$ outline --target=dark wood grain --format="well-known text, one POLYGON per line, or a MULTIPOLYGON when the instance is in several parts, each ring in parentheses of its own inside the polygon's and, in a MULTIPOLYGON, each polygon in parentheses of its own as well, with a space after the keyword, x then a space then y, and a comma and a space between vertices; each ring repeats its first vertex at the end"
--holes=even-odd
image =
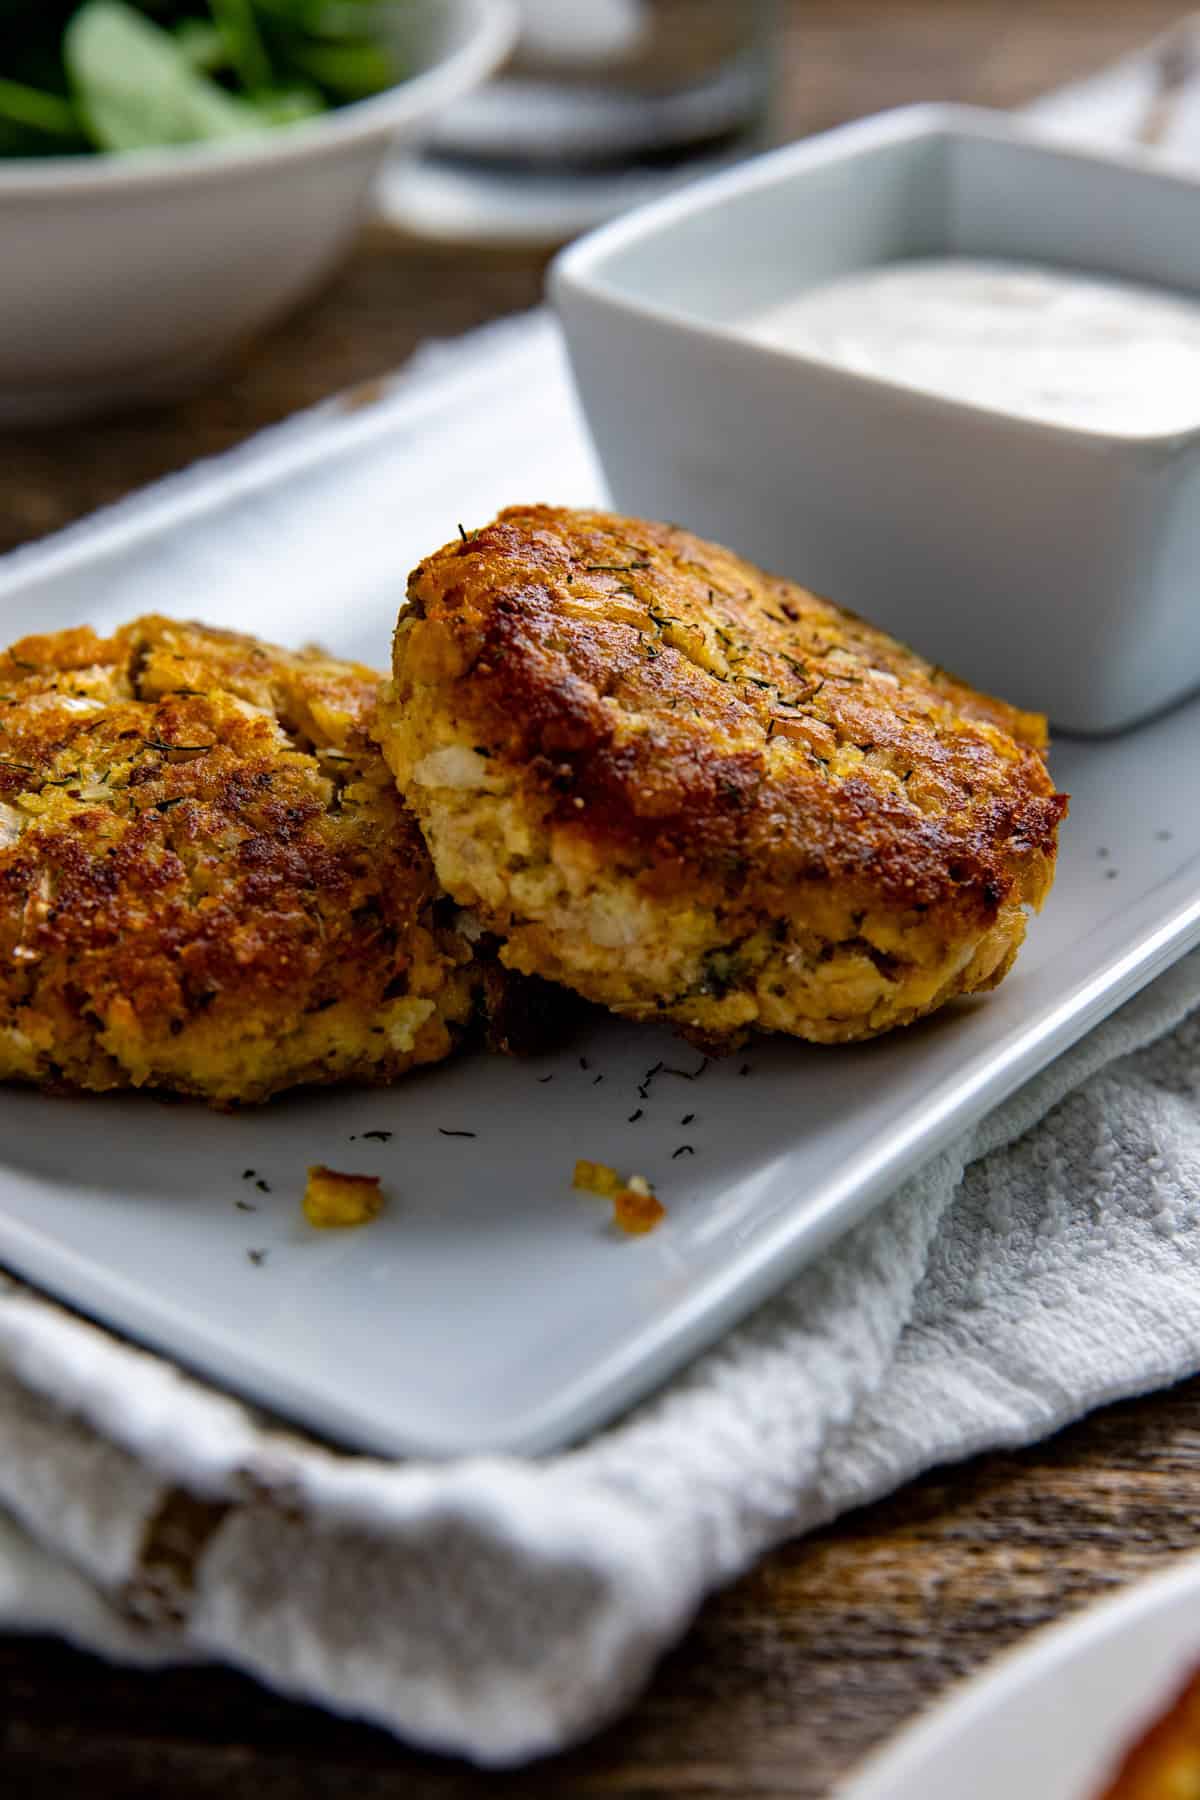
MULTIPOLYGON (((44 1640, 0 1639, 0 1793, 24 1800, 79 1793, 93 1800, 332 1800, 411 1796, 465 1800, 486 1794, 672 1800, 739 1795, 815 1800, 864 1753, 952 1682, 1022 1635, 1195 1545, 1200 1488, 1200 1381, 1104 1412, 1035 1449, 933 1474, 825 1532, 782 1549, 705 1609, 630 1716, 582 1749, 533 1769, 499 1777, 405 1750, 381 1733, 283 1701, 222 1670, 130 1675, 44 1640)), ((423 337, 450 334, 537 300, 545 259, 537 254, 430 251, 374 232, 326 293, 261 345, 221 387, 169 408, 109 423, 0 437, 0 549, 30 539, 330 393, 396 366, 423 337)), ((1008 106, 1109 59, 1168 23, 1178 8, 1168 0, 794 0, 788 9, 781 123, 789 134, 919 98, 956 98, 1008 106)))

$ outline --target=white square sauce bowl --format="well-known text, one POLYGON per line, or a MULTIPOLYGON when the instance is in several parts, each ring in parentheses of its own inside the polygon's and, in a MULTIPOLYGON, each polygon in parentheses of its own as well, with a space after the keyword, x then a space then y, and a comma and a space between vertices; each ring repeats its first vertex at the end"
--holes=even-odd
POLYGON ((973 401, 946 398, 753 339, 747 322, 796 295, 849 274, 915 258, 948 256, 1014 262, 1120 280, 1200 300, 1200 178, 1154 166, 1145 153, 1071 150, 1006 116, 959 107, 918 107, 867 120, 775 152, 632 214, 576 243, 559 258, 550 277, 577 383, 615 502, 625 512, 676 520, 861 613, 976 685, 1048 714, 1059 730, 1095 735, 1125 729, 1200 687, 1200 382, 1193 425, 1159 434, 1044 422, 973 401))

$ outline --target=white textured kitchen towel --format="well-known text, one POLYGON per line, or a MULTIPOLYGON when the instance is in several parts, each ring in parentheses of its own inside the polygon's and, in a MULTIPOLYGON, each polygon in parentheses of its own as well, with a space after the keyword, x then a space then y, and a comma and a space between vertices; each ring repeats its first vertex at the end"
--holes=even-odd
MULTIPOLYGON (((590 1730, 628 1701, 707 1591, 745 1567, 770 1544, 884 1492, 929 1465, 991 1446, 1025 1443, 1106 1401, 1176 1379, 1200 1367, 1200 952, 1171 971, 917 1176, 868 1222, 653 1399, 580 1448, 539 1461, 491 1458, 447 1464, 389 1463, 326 1451, 0 1276, 0 1626, 50 1630, 127 1661, 217 1657, 304 1698, 379 1722, 416 1741, 505 1762, 547 1751, 590 1730)), ((540 323, 510 338, 514 358, 538 358, 548 330, 540 323)), ((425 364, 425 385, 478 358, 471 347, 425 364)), ((249 492, 262 465, 255 450, 239 452, 234 480, 249 492)), ((120 514, 82 529, 98 542, 120 531, 120 514)), ((294 437, 296 458, 308 456, 312 424, 294 437)))

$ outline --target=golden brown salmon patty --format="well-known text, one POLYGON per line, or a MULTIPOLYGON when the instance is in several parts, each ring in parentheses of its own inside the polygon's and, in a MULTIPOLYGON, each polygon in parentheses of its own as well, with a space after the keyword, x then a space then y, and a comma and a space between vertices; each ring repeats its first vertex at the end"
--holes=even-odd
POLYGON ((415 570, 395 640, 394 681, 380 702, 383 750, 420 821, 442 884, 502 936, 508 965, 558 980, 632 1018, 669 1017, 701 1042, 726 1042, 752 1027, 833 1043, 878 1033, 1003 978, 1025 933, 1025 905, 1040 906, 1052 881, 1058 824, 1065 811, 1044 764, 1045 721, 974 693, 854 616, 679 529, 609 515, 535 507, 510 509, 490 526, 442 549, 415 570))
POLYGON ((313 652, 296 655, 232 634, 149 616, 104 639, 85 629, 25 639, 0 656, 0 1076, 97 1089, 154 1085, 225 1102, 259 1100, 296 1083, 387 1079, 446 1055, 471 1016, 480 973, 469 945, 440 915, 449 911, 418 831, 372 739, 378 676, 313 652))

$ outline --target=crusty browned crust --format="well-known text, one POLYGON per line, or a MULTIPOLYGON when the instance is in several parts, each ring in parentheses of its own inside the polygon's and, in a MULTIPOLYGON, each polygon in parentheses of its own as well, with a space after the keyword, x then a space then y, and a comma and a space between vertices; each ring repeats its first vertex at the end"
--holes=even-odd
POLYGON ((23 639, 0 658, 0 1076, 95 1089, 149 1084, 229 1102, 259 1099, 295 1083, 388 1079, 446 1054, 471 1015, 478 974, 469 945, 439 914, 447 909, 417 828, 370 737, 378 678, 372 671, 312 652, 294 656, 246 637, 150 617, 104 639, 85 629, 23 639))
POLYGON ((1165 1713, 1129 1751, 1109 1786, 1105 1788, 1097 1800, 1200 1800, 1200 1671, 1196 1672, 1165 1713))
POLYGON ((396 637, 393 687, 381 710, 383 748, 421 821, 444 884, 507 938, 507 958, 639 1017, 665 1012, 701 1036, 719 1038, 753 1024, 831 1039, 864 1035, 1001 977, 1021 938, 1024 904, 1040 905, 1052 880, 1058 826, 1067 806, 1046 773, 1044 721, 969 690, 854 616, 677 528, 596 513, 528 506, 442 549, 415 570, 396 637), (619 922, 610 962, 594 955, 576 900, 587 884, 640 907, 641 924, 619 922), (688 911, 693 955, 663 963, 664 940, 648 945, 647 909, 688 911), (780 962, 805 966, 806 997, 794 1019, 790 1012, 780 962), (825 1004, 814 998, 812 960, 837 963, 825 1004), (548 858, 558 875, 539 893, 528 870, 548 858), (460 758, 464 749, 478 754, 477 778, 460 758), (781 954, 768 955, 762 933, 774 933, 781 954))

